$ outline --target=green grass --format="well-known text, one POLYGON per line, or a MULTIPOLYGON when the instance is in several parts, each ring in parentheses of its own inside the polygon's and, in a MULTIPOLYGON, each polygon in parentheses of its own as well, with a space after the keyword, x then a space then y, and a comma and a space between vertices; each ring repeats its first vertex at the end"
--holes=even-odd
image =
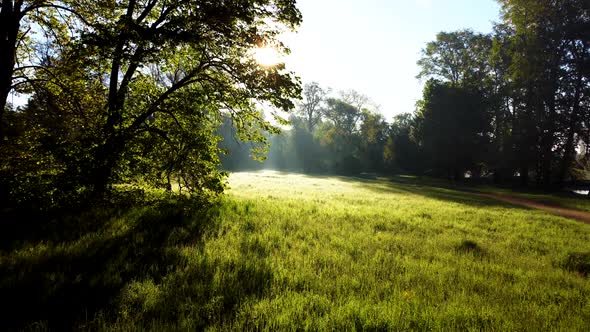
POLYGON ((16 228, 0 249, 0 295, 9 308, 3 311, 4 328, 122 330, 339 330, 555 330, 584 331, 590 329, 590 226, 535 210, 515 207, 454 190, 427 186, 422 183, 336 177, 317 177, 269 172, 233 174, 230 179, 231 190, 217 206, 194 212, 186 202, 152 203, 142 207, 103 209, 43 224, 44 228, 16 228))

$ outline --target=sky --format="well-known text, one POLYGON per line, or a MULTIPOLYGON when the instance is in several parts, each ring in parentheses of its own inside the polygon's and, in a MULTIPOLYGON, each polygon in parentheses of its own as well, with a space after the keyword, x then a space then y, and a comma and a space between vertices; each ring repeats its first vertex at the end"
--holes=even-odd
POLYGON ((291 49, 291 53, 284 60, 288 69, 293 71, 306 83, 314 81, 325 87, 330 87, 333 91, 353 89, 370 97, 380 108, 381 112, 389 122, 395 114, 414 111, 416 101, 421 98, 423 83, 414 77, 420 72, 416 63, 426 43, 435 39, 438 32, 469 28, 477 32, 487 33, 492 31, 493 22, 499 21, 500 9, 495 0, 298 0, 298 8, 302 11, 303 22, 296 33, 287 34, 281 38, 291 49))

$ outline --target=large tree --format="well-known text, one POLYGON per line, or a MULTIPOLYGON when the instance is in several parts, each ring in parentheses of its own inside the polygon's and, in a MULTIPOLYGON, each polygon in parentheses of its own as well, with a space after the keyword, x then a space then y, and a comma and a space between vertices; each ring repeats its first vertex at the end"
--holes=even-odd
POLYGON ((477 171, 482 152, 487 142, 486 134, 488 121, 484 113, 476 111, 481 108, 482 97, 476 90, 455 86, 449 82, 442 82, 434 80, 429 80, 426 85, 423 98, 419 103, 416 114, 417 122, 416 138, 426 154, 429 164, 435 174, 446 176, 456 179, 462 178, 465 171, 477 171))
MULTIPOLYGON (((76 171, 83 187, 100 196, 111 182, 133 170, 129 163, 140 156, 149 156, 161 161, 164 150, 155 153, 142 152, 141 144, 169 144, 174 159, 182 158, 187 145, 198 146, 188 141, 190 130, 218 122, 223 115, 232 118, 243 140, 264 140, 263 132, 276 130, 263 116, 258 101, 265 101, 282 110, 289 110, 294 106, 292 100, 300 95, 299 80, 281 64, 267 67, 260 66, 249 54, 257 47, 273 47, 284 53, 288 49, 275 38, 285 29, 293 29, 300 23, 301 17, 294 0, 224 1, 193 0, 189 1, 131 0, 114 2, 76 1, 67 2, 67 11, 73 13, 67 27, 74 30, 65 48, 47 52, 45 63, 49 69, 36 72, 31 84, 52 100, 62 113, 75 118, 91 117, 88 128, 73 122, 77 136, 86 138, 79 148, 77 163, 67 169, 76 171)), ((159 168, 166 170, 165 165, 181 165, 167 161, 159 168)), ((208 189, 207 184, 200 184, 195 190, 208 189)), ((191 169, 183 166, 176 169, 181 173, 191 169)), ((48 12, 49 19, 58 17, 48 12)))
POLYGON ((422 56, 417 64, 422 68, 417 78, 432 78, 447 81, 454 85, 467 85, 475 87, 480 85, 487 77, 490 69, 488 59, 492 43, 490 36, 476 33, 470 30, 462 30, 453 32, 441 32, 437 34, 436 40, 428 43, 422 51, 422 56))
POLYGON ((458 178, 467 170, 480 174, 480 166, 485 157, 480 151, 487 149, 486 138, 489 134, 483 122, 491 120, 489 105, 493 95, 490 77, 493 69, 489 61, 493 43, 490 36, 476 33, 470 30, 462 30, 454 32, 442 32, 437 35, 435 41, 428 43, 418 64, 422 68, 417 78, 430 78, 424 89, 424 97, 416 111, 417 129, 415 138, 422 144, 422 150, 426 155, 434 172, 458 178))

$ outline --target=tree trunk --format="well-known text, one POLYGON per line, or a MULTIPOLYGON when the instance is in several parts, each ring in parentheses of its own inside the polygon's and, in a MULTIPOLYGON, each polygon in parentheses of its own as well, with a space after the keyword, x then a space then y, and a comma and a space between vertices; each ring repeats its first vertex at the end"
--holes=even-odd
POLYGON ((521 166, 519 172, 520 170, 520 185, 526 187, 528 184, 528 176, 529 170, 528 166, 521 166))
POLYGON ((580 74, 576 85, 576 90, 572 107, 572 112, 568 126, 567 140, 563 157, 561 162, 558 183, 561 187, 563 183, 567 174, 568 169, 574 157, 575 147, 575 143, 574 141, 576 129, 575 127, 578 121, 578 116, 580 108, 580 99, 582 84, 582 79, 580 74))
POLYGON ((167 179, 166 190, 168 192, 172 192, 171 175, 171 171, 169 170, 167 170, 167 176, 166 174, 167 179))
POLYGON ((93 157, 94 164, 89 173, 89 183, 92 188, 91 198, 99 200, 103 198, 107 192, 115 168, 124 148, 123 139, 118 139, 112 136, 100 147, 97 150, 93 157))
POLYGON ((554 126, 555 122, 553 114, 555 107, 555 101, 549 103, 548 107, 549 109, 549 116, 548 125, 546 129, 547 133, 543 133, 543 137, 541 140, 542 144, 540 166, 540 173, 542 184, 545 189, 550 189, 552 184, 552 162, 554 155, 552 149, 554 145, 554 137, 555 131, 554 126))
POLYGON ((12 78, 14 70, 16 51, 17 37, 20 26, 20 6, 13 6, 13 1, 4 0, 0 9, 0 145, 5 141, 4 119, 4 115, 6 108, 8 97, 12 88, 12 78))

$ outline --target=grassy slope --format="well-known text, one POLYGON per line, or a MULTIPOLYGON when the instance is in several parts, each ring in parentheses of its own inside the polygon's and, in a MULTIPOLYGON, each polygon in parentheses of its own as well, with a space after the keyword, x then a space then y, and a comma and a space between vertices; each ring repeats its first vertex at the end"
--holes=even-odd
POLYGON ((13 306, 6 316, 13 326, 36 320, 36 326, 71 326, 84 327, 160 329, 173 325, 181 329, 209 328, 213 330, 269 329, 382 330, 418 329, 549 330, 587 330, 590 326, 590 279, 563 266, 569 253, 590 253, 590 226, 540 212, 512 207, 446 189, 373 180, 319 177, 273 173, 244 173, 231 175, 231 189, 219 208, 185 219, 171 208, 149 207, 119 212, 116 218, 108 210, 95 220, 99 226, 53 235, 52 242, 33 238, 2 249, 0 264, 0 289, 13 306), (23 319, 18 314, 27 308, 23 319))

